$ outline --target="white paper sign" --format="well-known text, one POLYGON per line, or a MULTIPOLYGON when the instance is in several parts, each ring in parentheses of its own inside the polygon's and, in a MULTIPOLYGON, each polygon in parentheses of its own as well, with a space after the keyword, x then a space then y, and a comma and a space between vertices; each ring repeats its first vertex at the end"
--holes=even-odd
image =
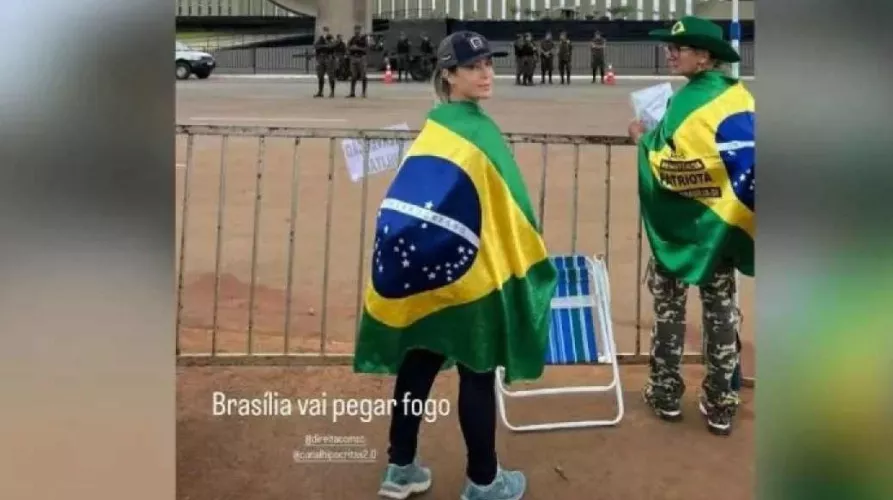
MULTIPOLYGON (((404 141, 394 139, 390 140, 368 140, 368 156, 369 162, 366 172, 371 175, 395 169, 399 166, 411 144, 409 140, 404 141)), ((364 177, 364 141, 353 139, 344 139, 341 144, 347 168, 352 181, 357 182, 364 177)), ((408 123, 404 123, 386 127, 387 130, 409 130, 408 123)))
POLYGON ((663 83, 633 92, 630 95, 631 103, 634 110, 636 119, 641 121, 645 127, 647 132, 655 128, 666 112, 667 107, 667 103, 674 92, 670 83, 663 83))

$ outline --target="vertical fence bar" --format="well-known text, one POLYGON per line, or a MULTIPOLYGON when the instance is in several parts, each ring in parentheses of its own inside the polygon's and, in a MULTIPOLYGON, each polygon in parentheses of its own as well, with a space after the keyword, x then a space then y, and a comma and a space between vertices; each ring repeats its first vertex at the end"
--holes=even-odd
POLYGON ((544 141, 541 146, 542 160, 541 166, 540 187, 539 208, 540 226, 540 230, 543 235, 545 232, 545 209, 546 187, 547 174, 548 156, 548 144, 544 141))
POLYGON ((294 258, 297 211, 298 206, 299 162, 299 152, 300 138, 295 138, 293 146, 293 158, 291 192, 291 202, 289 222, 289 233, 286 284, 284 338, 284 354, 289 353, 290 343, 291 311, 293 288, 294 258))
POLYGON ((187 134, 187 158, 185 167, 183 188, 180 242, 177 297, 177 313, 175 329, 176 341, 176 350, 179 354, 180 346, 180 334, 181 318, 183 306, 182 301, 184 282, 184 275, 185 251, 188 215, 189 182, 193 165, 194 145, 194 136, 191 134, 187 134))
POLYGON ((609 270, 610 254, 610 235, 611 219, 610 215, 611 203, 611 188, 612 166, 612 145, 606 145, 606 163, 605 186, 605 231, 604 236, 605 258, 605 264, 606 270, 609 270))
POLYGON ((643 229, 641 213, 641 208, 639 208, 637 222, 636 245, 636 285, 635 306, 636 310, 635 317, 636 332, 635 345, 635 355, 641 355, 641 312, 642 290, 642 237, 643 229))
POLYGON ((361 194, 359 248, 358 270, 357 283, 356 305, 355 309, 356 315, 356 328, 355 335, 359 334, 359 325, 361 316, 362 294, 364 278, 364 271, 366 220, 367 214, 366 209, 368 193, 369 155, 370 146, 368 138, 363 138, 363 176, 361 194))
POLYGON ((254 307, 258 252, 259 232, 262 192, 262 183, 265 158, 266 138, 262 135, 258 140, 258 155, 256 171, 256 179, 254 213, 252 243, 249 290, 248 313, 248 328, 247 353, 252 355, 253 347, 254 307))
POLYGON ((571 252, 575 254, 577 246, 578 227, 578 209, 579 187, 580 148, 580 144, 574 144, 573 182, 572 205, 571 252))
POLYGON ((402 161, 405 153, 406 142, 404 139, 400 139, 398 144, 397 170, 402 165, 402 161))
POLYGON ((335 138, 329 138, 329 166, 327 180, 328 184, 327 188, 324 251, 322 303, 321 321, 320 354, 325 355, 326 351, 327 337, 328 297, 329 271, 329 266, 331 239, 332 200, 333 194, 335 155, 335 138))
POLYGON ((221 154, 219 170, 219 181, 218 204, 216 227, 215 256, 214 273, 214 283, 212 313, 212 356, 217 354, 218 331, 219 299, 222 255, 223 233, 225 202, 226 178, 226 152, 228 148, 229 136, 224 134, 221 141, 221 154))

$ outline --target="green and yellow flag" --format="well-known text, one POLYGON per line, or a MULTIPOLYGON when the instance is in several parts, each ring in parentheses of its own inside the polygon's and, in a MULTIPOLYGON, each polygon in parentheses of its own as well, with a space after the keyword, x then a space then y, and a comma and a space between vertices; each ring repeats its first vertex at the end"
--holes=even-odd
POLYGON ((638 153, 639 189, 643 223, 655 259, 675 277, 688 284, 697 285, 705 281, 720 261, 730 262, 743 274, 754 277, 755 195, 755 102, 749 91, 737 80, 727 77, 718 71, 708 71, 693 78, 671 98, 666 114, 655 129, 640 138, 638 153))
POLYGON ((543 371, 549 326, 549 311, 557 276, 539 232, 526 188, 513 156, 496 124, 473 102, 440 104, 429 113, 427 120, 401 166, 380 207, 376 228, 371 280, 366 292, 355 354, 354 370, 361 373, 396 373, 406 352, 412 348, 422 348, 445 355, 448 366, 458 362, 480 373, 504 365, 507 381, 538 378, 543 371))

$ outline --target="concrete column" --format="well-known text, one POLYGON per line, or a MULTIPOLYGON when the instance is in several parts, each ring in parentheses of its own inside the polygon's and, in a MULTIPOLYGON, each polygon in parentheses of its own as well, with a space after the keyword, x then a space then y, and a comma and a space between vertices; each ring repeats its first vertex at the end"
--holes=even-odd
POLYGON ((363 33, 371 33, 372 27, 373 0, 317 0, 317 15, 315 29, 317 36, 321 31, 323 26, 328 26, 332 34, 342 34, 345 40, 349 39, 353 34, 353 27, 358 24, 363 27, 363 33))

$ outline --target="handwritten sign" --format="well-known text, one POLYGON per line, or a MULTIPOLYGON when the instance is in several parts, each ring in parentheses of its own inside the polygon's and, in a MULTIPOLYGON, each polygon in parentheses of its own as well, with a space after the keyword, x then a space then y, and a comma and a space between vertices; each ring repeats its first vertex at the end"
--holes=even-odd
MULTIPOLYGON (((344 139, 341 144, 348 172, 353 182, 357 182, 363 178, 365 171, 369 176, 392 170, 397 169, 411 144, 408 140, 404 141, 395 139, 385 140, 368 140, 368 165, 364 170, 364 160, 365 154, 363 141, 354 139, 344 139)), ((386 130, 410 130, 407 123, 385 127, 386 130)))

